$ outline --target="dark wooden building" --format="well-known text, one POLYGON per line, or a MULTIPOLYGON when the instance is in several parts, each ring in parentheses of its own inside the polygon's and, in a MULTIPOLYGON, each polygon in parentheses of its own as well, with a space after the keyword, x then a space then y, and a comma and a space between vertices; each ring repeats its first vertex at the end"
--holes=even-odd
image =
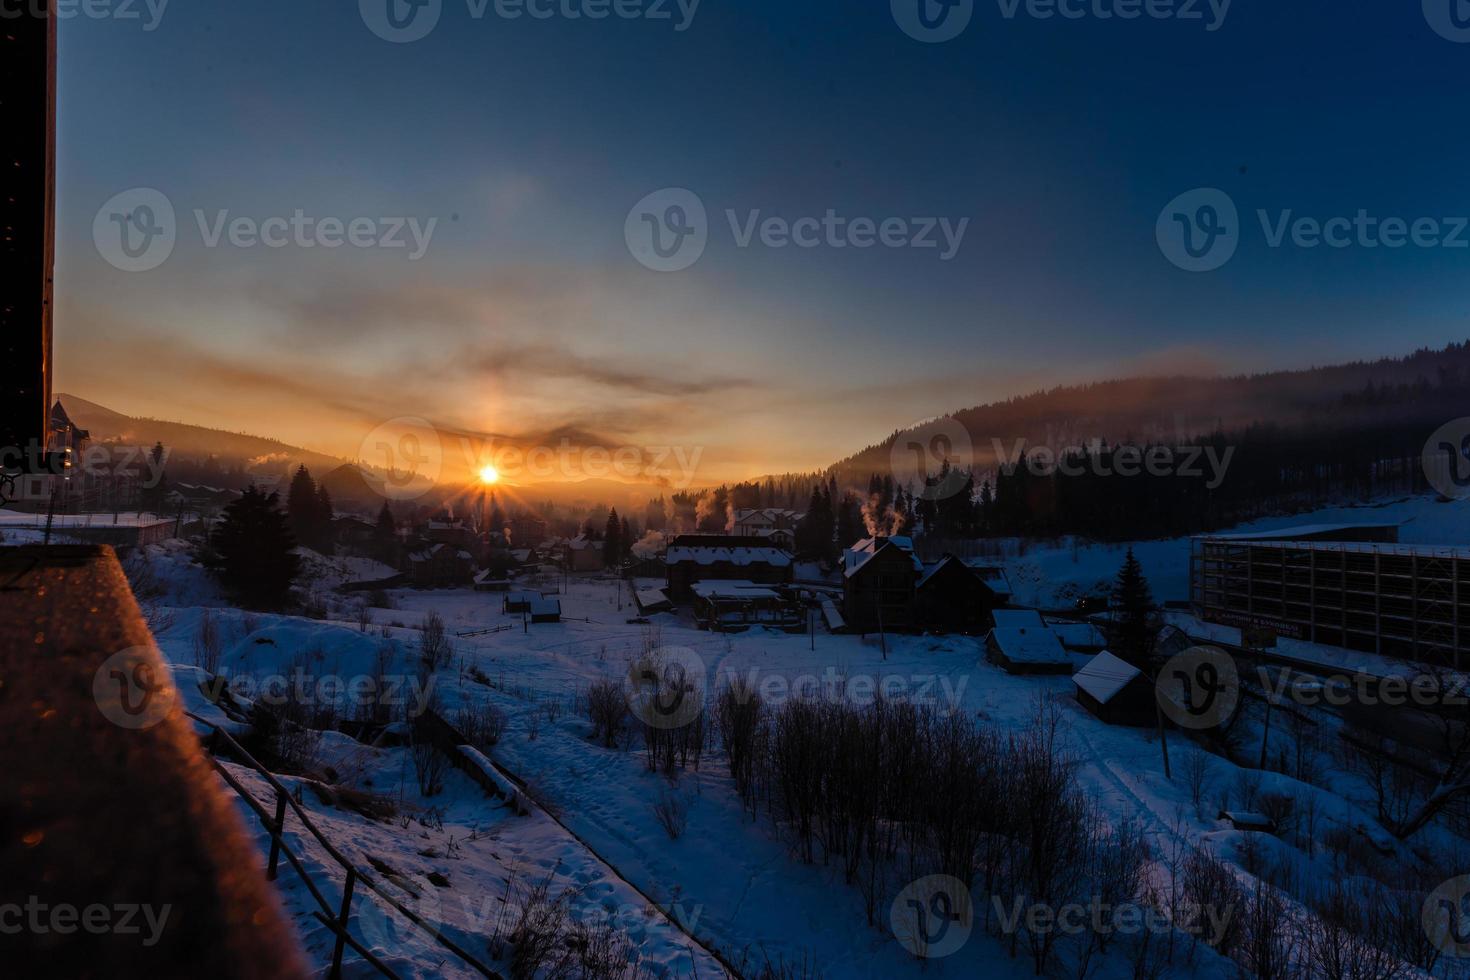
POLYGON ((1157 718, 1154 687, 1141 670, 1105 651, 1098 654, 1073 677, 1078 702, 1092 714, 1108 724, 1144 727, 1154 724, 1157 718))
POLYGON ((851 562, 844 575, 844 596, 843 615, 850 630, 863 633, 883 631, 912 631, 918 627, 917 600, 917 584, 924 570, 910 550, 891 540, 880 544, 861 561, 851 562))
POLYGON ((667 551, 665 562, 668 583, 667 594, 676 601, 687 601, 693 597, 692 586, 698 582, 724 580, 749 582, 759 585, 786 585, 793 580, 794 566, 790 553, 749 537, 706 535, 682 535, 674 539, 667 551))
POLYGON ((994 626, 992 612, 1002 601, 981 573, 954 556, 946 555, 940 562, 928 567, 916 585, 917 618, 921 626, 926 629, 944 632, 983 634, 994 626))

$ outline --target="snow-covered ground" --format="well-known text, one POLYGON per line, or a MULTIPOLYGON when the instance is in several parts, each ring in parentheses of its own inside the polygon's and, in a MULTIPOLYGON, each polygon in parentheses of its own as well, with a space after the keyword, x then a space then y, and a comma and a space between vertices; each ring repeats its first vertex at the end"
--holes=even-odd
MULTIPOLYGON (((341 601, 332 621, 250 614, 224 607, 198 569, 172 545, 140 558, 150 574, 159 643, 184 684, 194 683, 197 640, 205 617, 221 635, 221 671, 244 683, 303 670, 309 677, 361 678, 383 670, 402 679, 401 698, 416 699, 418 627, 430 612, 443 618, 455 647, 455 661, 433 679, 437 710, 453 721, 461 706, 494 705, 509 721, 490 758, 531 787, 531 815, 518 816, 459 772, 449 773, 443 793, 427 798, 418 792, 407 748, 365 746, 337 734, 324 736, 314 763, 335 782, 390 798, 397 816, 375 820, 323 803, 307 790, 303 801, 334 844, 361 867, 388 866, 404 894, 467 948, 493 959, 490 938, 536 884, 550 876, 554 895, 566 891, 576 917, 610 911, 657 975, 712 977, 723 972, 705 947, 729 960, 748 950, 788 962, 811 961, 826 977, 1030 976, 1031 963, 979 931, 957 954, 940 960, 916 961, 885 929, 868 926, 862 896, 835 869, 800 864, 766 819, 744 812, 717 746, 674 781, 650 772, 639 746, 606 748, 593 739, 577 697, 596 681, 622 679, 634 657, 651 645, 685 648, 703 666, 710 691, 737 675, 765 685, 809 690, 867 677, 895 692, 1014 731, 1026 727, 1044 700, 1061 711, 1063 742, 1082 784, 1113 819, 1141 821, 1158 862, 1184 843, 1208 846, 1239 870, 1261 858, 1246 836, 1215 817, 1223 801, 1278 791, 1311 808, 1317 840, 1333 832, 1371 839, 1394 859, 1413 856, 1379 829, 1362 778, 1331 769, 1329 748, 1314 746, 1328 770, 1310 783, 1276 772, 1252 774, 1216 754, 1205 757, 1206 798, 1198 807, 1179 772, 1190 749, 1171 738, 1175 778, 1166 779, 1156 732, 1105 725, 1081 708, 1066 677, 1015 677, 985 662, 980 642, 970 638, 888 637, 885 651, 876 637, 791 635, 758 628, 738 636, 703 633, 683 614, 662 614, 635 624, 627 588, 602 577, 573 577, 562 595, 564 622, 525 627, 519 615, 502 615, 499 594, 396 590, 364 630, 341 601), (673 840, 655 815, 655 803, 672 795, 687 806, 687 829, 673 840)), ((1122 547, 1034 549, 1008 563, 1020 601, 1054 607, 1111 581, 1123 559, 1122 547)), ((1406 521, 1403 540, 1441 543, 1470 539, 1466 509, 1421 499, 1259 522, 1257 529, 1340 521, 1406 521)), ((376 919, 359 901, 359 923, 374 946, 408 976, 472 975, 420 932, 376 919)), ((1145 542, 1135 548, 1160 598, 1183 597, 1187 590, 1188 541, 1145 542)), ((1331 853, 1271 837, 1267 858, 1325 882, 1340 872, 1331 853)), ((317 907, 287 871, 279 885, 317 963, 326 961, 331 937, 309 914, 317 907)), ((1440 853, 1445 868, 1466 866, 1459 843, 1434 830, 1415 842, 1440 853)), ((304 833, 291 837, 311 858, 313 872, 340 887, 340 874, 304 833)), ((1235 737, 1254 745, 1264 735, 1264 720, 1248 713, 1235 737)), ((1207 955, 1189 967, 1193 975, 1224 975, 1234 969, 1207 955)), ((1128 976, 1130 965, 1115 954, 1092 976, 1128 976)), ((555 592, 565 583, 549 576, 536 585, 555 592)), ((240 779, 263 791, 259 777, 240 769, 240 779)), ((269 838, 251 818, 264 854, 269 838)))

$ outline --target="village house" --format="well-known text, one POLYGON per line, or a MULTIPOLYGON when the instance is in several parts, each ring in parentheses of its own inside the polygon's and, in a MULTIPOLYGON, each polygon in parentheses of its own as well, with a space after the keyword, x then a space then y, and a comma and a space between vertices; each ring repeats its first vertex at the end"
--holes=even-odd
POLYGON ((1092 714, 1108 724, 1132 726, 1149 726, 1156 720, 1155 688, 1140 669, 1105 651, 1098 654, 1073 676, 1078 702, 1092 714))
POLYGON ((803 515, 794 511, 774 508, 744 509, 736 510, 733 522, 733 535, 741 537, 760 537, 776 531, 793 532, 803 515))
POLYGON ((429 545, 409 554, 407 569, 411 583, 417 588, 443 588, 465 586, 472 583, 475 568, 473 555, 468 551, 445 542, 429 545))
POLYGON ((788 550, 795 549, 795 530, 804 515, 791 510, 774 508, 736 510, 732 525, 733 536, 759 538, 773 546, 788 550))
POLYGON ((371 522, 355 516, 341 516, 332 521, 332 530, 335 543, 343 547, 358 550, 372 549, 376 539, 376 526, 371 522))
POLYGON ((747 581, 759 585, 782 585, 791 582, 795 568, 789 552, 745 537, 710 535, 680 535, 670 545, 665 558, 668 587, 667 594, 676 601, 687 601, 692 595, 692 587, 700 581, 721 580, 747 581))
POLYGON ((928 566, 916 584, 917 619, 924 629, 946 632, 982 634, 994 626, 992 613, 1002 602, 979 571, 954 556, 947 555, 938 562, 928 566))
POLYGON ((549 535, 549 526, 546 520, 531 514, 519 514, 509 519, 507 526, 512 546, 517 550, 534 548, 545 543, 549 535))
POLYGON ((989 633, 986 640, 987 659, 1013 674, 1073 674, 1074 659, 1065 649, 1054 633, 1043 625, 1016 627, 998 626, 989 633))
POLYGON ((855 632, 908 631, 918 628, 917 585, 926 570, 913 551, 911 539, 904 537, 875 537, 860 542, 844 554, 844 600, 842 613, 848 627, 855 632))
POLYGON ((573 572, 587 572, 599 570, 604 567, 603 552, 603 542, 590 539, 585 533, 567 542, 562 549, 562 561, 565 568, 573 572))

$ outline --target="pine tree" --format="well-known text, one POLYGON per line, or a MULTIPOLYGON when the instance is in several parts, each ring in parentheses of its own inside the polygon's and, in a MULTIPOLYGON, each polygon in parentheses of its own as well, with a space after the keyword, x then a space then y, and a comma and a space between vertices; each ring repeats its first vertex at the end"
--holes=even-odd
POLYGON ((156 515, 163 513, 168 493, 168 483, 165 471, 166 451, 161 441, 156 443, 150 453, 149 481, 143 491, 141 503, 144 509, 156 515))
POLYGON ((604 565, 609 568, 615 568, 621 564, 622 530, 622 525, 615 508, 610 510, 603 536, 603 557, 604 565))
POLYGON ((294 535, 299 542, 311 543, 319 512, 319 501, 316 484, 307 468, 302 464, 294 475, 289 487, 286 508, 294 535))
POLYGON ((1123 565, 1117 577, 1112 595, 1114 609, 1113 640, 1113 652, 1121 658, 1138 666, 1147 666, 1153 639, 1158 630, 1157 613, 1150 587, 1133 550, 1129 548, 1123 565))
POLYGON ((325 485, 318 485, 314 524, 311 529, 312 539, 316 548, 328 554, 332 549, 332 523, 335 518, 334 504, 325 485))
POLYGON ((397 566, 397 537, 396 522, 386 499, 379 513, 374 533, 374 546, 379 560, 392 566, 397 566))
POLYGON ((280 511, 278 494, 266 496, 251 485, 243 496, 226 507, 212 538, 212 544, 218 556, 220 577, 226 588, 237 596, 244 605, 256 608, 276 609, 284 605, 289 595, 290 586, 299 569, 299 560, 294 551, 296 543, 287 514, 280 511))

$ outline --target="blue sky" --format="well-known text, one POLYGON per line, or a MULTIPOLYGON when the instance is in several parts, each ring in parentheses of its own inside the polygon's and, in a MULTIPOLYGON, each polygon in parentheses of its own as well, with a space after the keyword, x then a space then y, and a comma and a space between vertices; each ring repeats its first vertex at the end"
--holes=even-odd
POLYGON ((348 456, 378 422, 404 414, 533 443, 561 432, 608 443, 701 445, 711 479, 823 465, 916 419, 1054 384, 1137 372, 1258 369, 1395 353, 1466 337, 1468 248, 1270 248, 1255 213, 1448 219, 1470 213, 1462 98, 1470 47, 1439 35, 1419 5, 1235 0, 1222 21, 1200 0, 1202 20, 1098 18, 1121 0, 1088 0, 1081 19, 1006 17, 1002 0, 977 0, 969 28, 948 43, 923 44, 901 30, 888 0, 702 0, 683 31, 674 0, 670 20, 563 17, 595 0, 558 0, 549 19, 473 17, 468 0, 445 0, 438 25, 424 39, 397 45, 374 35, 355 2, 168 3, 157 20, 139 0, 140 20, 77 16, 61 25, 58 371, 60 387, 125 411, 254 431, 348 456), (831 210, 847 218, 969 221, 954 258, 917 248, 739 247, 725 212, 795 220, 831 210), (300 210, 314 218, 436 221, 423 257, 410 262, 404 249, 205 246, 194 211, 261 221, 300 210), (1154 237, 1161 208, 1200 186, 1222 189, 1240 209, 1239 249, 1222 269, 1194 274, 1171 265, 1154 237), (690 269, 652 272, 634 259, 623 230, 635 202, 666 187, 692 190, 708 210, 709 246, 690 269), (93 241, 99 207, 130 188, 156 188, 177 209, 177 244, 165 263, 144 273, 116 269, 93 241))

